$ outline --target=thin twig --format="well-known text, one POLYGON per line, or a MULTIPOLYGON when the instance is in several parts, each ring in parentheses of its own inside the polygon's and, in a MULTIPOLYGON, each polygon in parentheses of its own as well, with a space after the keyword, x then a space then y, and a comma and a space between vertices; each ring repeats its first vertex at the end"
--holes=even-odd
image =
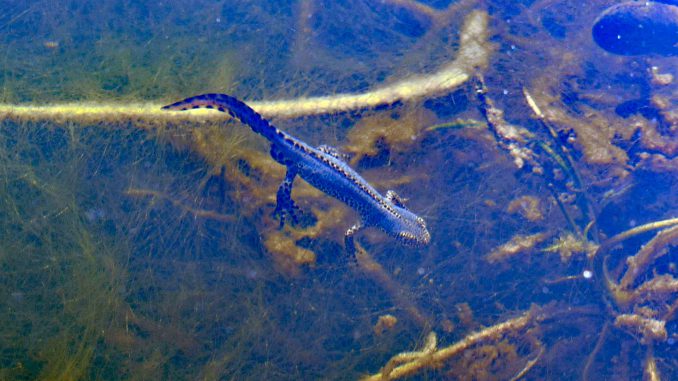
POLYGON ((544 352, 545 351, 543 345, 539 350, 538 354, 531 360, 527 362, 523 369, 512 378, 511 377, 510 381, 516 381, 520 379, 526 375, 537 363, 541 358, 544 352))
POLYGON ((601 349, 606 338, 609 328, 609 321, 606 321, 592 351, 589 355, 586 363, 583 369, 582 374, 582 381, 589 381, 589 374, 592 366, 598 353, 601 349))

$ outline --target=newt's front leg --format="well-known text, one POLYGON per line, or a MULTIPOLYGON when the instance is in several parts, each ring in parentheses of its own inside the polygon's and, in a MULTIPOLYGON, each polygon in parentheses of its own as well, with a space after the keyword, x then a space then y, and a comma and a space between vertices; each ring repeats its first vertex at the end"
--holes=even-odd
POLYGON ((297 214, 298 208, 291 197, 293 183, 297 173, 296 169, 290 166, 287 169, 286 175, 277 192, 276 207, 273 213, 274 217, 279 216, 280 220, 279 230, 283 227, 288 214, 292 219, 292 224, 298 224, 298 218, 297 214))
POLYGON ((354 235, 364 228, 361 222, 358 222, 346 231, 345 236, 345 249, 349 256, 349 261, 357 263, 355 243, 354 242, 354 235))

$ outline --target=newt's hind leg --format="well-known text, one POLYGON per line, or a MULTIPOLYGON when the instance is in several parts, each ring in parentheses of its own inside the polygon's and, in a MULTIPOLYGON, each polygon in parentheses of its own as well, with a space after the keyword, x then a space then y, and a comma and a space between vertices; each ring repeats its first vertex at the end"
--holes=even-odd
POLYGON ((278 189, 277 194, 276 207, 273 213, 273 217, 279 217, 280 221, 279 229, 281 229, 284 225, 287 214, 292 218, 292 224, 298 224, 298 218, 297 214, 298 208, 291 197, 292 187, 297 171, 291 167, 288 167, 285 177, 278 189))

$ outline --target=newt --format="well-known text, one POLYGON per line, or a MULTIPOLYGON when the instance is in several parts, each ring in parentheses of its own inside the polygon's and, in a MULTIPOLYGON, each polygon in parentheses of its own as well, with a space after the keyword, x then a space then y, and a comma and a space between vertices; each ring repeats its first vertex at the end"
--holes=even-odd
POLYGON ((280 228, 284 226, 286 214, 296 222, 297 218, 295 211, 298 209, 291 196, 293 183, 297 175, 316 188, 346 204, 359 214, 360 220, 349 228, 345 235, 345 246, 348 253, 355 254, 354 236, 364 228, 373 227, 379 229, 405 245, 419 247, 429 244, 430 234, 424 219, 412 212, 405 206, 401 197, 391 190, 382 195, 344 161, 338 151, 333 148, 324 145, 313 147, 277 128, 246 104, 234 97, 224 94, 202 94, 162 107, 166 110, 180 111, 199 108, 215 109, 222 112, 226 112, 271 142, 270 155, 275 161, 287 167, 286 174, 277 192, 277 200, 274 215, 280 215, 280 228))

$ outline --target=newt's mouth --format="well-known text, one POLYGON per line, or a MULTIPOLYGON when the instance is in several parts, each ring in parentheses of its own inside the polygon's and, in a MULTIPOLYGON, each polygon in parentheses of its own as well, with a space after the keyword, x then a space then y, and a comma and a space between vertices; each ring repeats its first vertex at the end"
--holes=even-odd
POLYGON ((430 234, 427 229, 424 229, 422 233, 417 235, 406 231, 398 233, 397 237, 404 245, 414 247, 418 247, 427 246, 430 242, 430 234))

